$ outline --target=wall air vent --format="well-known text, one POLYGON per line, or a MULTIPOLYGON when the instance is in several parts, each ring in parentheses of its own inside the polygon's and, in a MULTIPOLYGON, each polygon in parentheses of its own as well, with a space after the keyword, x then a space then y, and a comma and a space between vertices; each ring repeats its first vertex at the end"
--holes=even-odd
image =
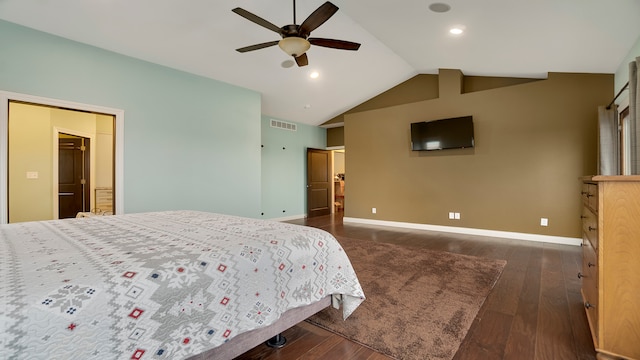
POLYGON ((297 131, 297 126, 296 124, 278 120, 272 119, 271 118, 270 126, 276 128, 278 128, 291 131, 297 131))

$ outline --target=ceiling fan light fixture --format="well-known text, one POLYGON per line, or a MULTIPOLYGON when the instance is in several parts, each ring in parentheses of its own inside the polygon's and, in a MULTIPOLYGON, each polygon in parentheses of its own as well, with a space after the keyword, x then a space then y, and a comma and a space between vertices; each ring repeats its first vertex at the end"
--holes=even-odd
POLYGON ((305 53, 309 49, 311 44, 305 39, 300 37, 290 36, 292 37, 286 37, 279 41, 278 45, 284 52, 293 57, 297 57, 305 53))
MULTIPOLYGON (((282 40, 276 40, 252 45, 236 49, 236 51, 243 53, 278 45, 284 52, 293 57, 298 67, 303 67, 308 65, 308 57, 306 52, 310 49, 311 45, 343 50, 350 50, 354 51, 359 49, 360 43, 334 39, 320 38, 309 38, 312 32, 327 21, 338 11, 338 7, 327 1, 310 14, 299 26, 296 22, 295 11, 295 0, 293 0, 294 10, 293 23, 280 27, 258 16, 239 7, 231 11, 258 25, 274 32, 281 36, 282 40)), ((291 63, 282 63, 283 68, 291 63)))

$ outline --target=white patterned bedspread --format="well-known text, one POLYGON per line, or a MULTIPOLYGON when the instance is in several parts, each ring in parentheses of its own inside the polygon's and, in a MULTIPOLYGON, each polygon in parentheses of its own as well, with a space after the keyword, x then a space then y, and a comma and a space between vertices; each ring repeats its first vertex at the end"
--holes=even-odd
POLYGON ((286 310, 315 302, 330 294, 343 294, 343 317, 349 316, 365 297, 348 258, 334 237, 322 230, 289 224, 192 211, 172 211, 0 225, 0 359, 181 359, 215 347, 243 332, 271 324, 286 310))

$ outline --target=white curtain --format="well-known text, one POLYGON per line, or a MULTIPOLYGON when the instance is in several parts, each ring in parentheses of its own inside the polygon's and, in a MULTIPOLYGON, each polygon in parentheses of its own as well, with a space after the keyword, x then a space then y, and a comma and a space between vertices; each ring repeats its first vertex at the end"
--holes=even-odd
POLYGON ((617 105, 613 104, 610 108, 603 106, 598 106, 598 174, 603 175, 620 175, 620 169, 619 119, 618 114, 617 105))
POLYGON ((640 99, 639 95, 640 91, 640 84, 638 70, 640 63, 640 57, 637 57, 634 61, 629 64, 629 119, 630 141, 630 163, 631 167, 630 172, 632 175, 636 175, 640 174, 640 99))

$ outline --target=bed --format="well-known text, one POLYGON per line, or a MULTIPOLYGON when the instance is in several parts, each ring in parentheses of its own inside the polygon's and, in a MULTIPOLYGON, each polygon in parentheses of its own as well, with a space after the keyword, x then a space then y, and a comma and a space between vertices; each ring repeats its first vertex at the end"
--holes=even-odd
POLYGON ((10 359, 230 359, 330 304, 340 308, 345 319, 358 307, 365 297, 349 259, 334 237, 322 230, 297 225, 194 211, 156 212, 0 225, 0 355, 10 359))

